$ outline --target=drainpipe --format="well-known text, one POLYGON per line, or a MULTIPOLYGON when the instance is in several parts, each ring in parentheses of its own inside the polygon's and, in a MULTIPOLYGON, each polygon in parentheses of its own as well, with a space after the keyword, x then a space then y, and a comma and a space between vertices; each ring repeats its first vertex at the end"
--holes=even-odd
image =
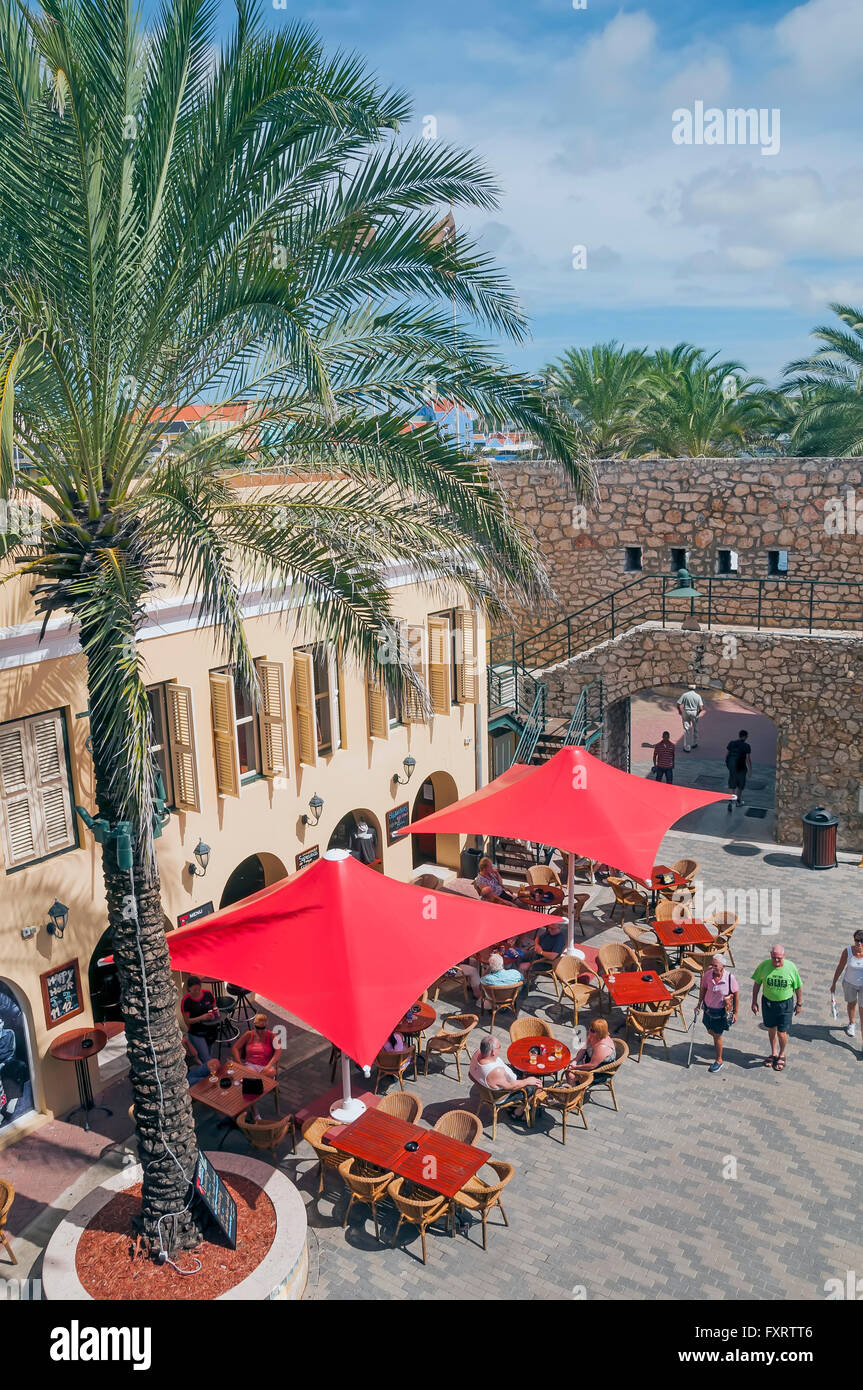
MULTIPOLYGON (((483 702, 488 690, 487 673, 483 670, 481 682, 478 675, 478 698, 474 708, 475 783, 475 787, 478 791, 484 784, 484 735, 483 702)), ((482 852, 484 845, 483 835, 475 835, 475 847, 482 852)), ((477 605, 477 626, 479 631, 480 623, 480 613, 477 605)), ((479 656, 479 642, 477 642, 477 656, 479 656)), ((487 650, 484 642, 483 651, 487 650)))

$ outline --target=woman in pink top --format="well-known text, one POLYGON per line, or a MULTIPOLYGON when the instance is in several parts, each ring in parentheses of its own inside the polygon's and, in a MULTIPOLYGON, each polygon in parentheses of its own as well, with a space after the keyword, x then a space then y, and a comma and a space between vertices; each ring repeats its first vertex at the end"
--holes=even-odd
POLYGON ((724 955, 714 955, 712 965, 702 973, 698 1003, 695 1009, 703 1008, 703 1023, 714 1040, 715 1059, 708 1069, 712 1074, 717 1072, 723 1067, 723 1034, 738 1020, 739 988, 735 975, 727 970, 724 955))
POLYGON ((267 1028, 267 1015, 260 1013, 254 1016, 252 1029, 241 1036, 232 1047, 232 1054, 236 1062, 259 1071, 271 1077, 276 1077, 276 1055, 279 1050, 273 1031, 267 1028))

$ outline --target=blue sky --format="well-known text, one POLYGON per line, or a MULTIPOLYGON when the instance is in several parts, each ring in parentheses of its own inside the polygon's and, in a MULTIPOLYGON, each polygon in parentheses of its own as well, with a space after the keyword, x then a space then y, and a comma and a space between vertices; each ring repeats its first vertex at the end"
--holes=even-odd
POLYGON ((863 305, 863 151, 859 142, 863 107, 863 0, 597 0, 576 11, 570 0, 326 0, 302 11, 287 0, 287 10, 266 7, 272 25, 303 17, 315 24, 329 45, 360 50, 385 80, 413 94, 418 135, 425 115, 436 118, 438 139, 479 149, 503 188, 499 210, 461 218, 506 267, 532 320, 533 341, 506 353, 519 366, 536 369, 568 347, 613 338, 648 347, 688 339, 741 360, 751 371, 774 380, 788 360, 807 352, 810 328, 830 317, 824 305, 832 299, 863 305), (699 101, 707 108, 750 107, 780 110, 780 147, 772 157, 747 144, 681 145, 672 141, 672 113, 699 101), (586 247, 586 270, 572 268, 575 246, 586 247))

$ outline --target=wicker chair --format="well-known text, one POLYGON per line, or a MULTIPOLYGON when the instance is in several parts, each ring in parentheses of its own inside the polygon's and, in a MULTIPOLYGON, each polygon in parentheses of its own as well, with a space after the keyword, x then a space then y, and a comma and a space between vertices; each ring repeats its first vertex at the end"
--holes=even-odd
POLYGON ((614 1088, 614 1078, 626 1059, 629 1055, 629 1047, 625 1040, 616 1037, 613 1041, 616 1055, 615 1059, 592 1069, 590 1089, 587 1094, 592 1101, 596 1090, 600 1087, 604 1087, 610 1090, 615 1112, 619 1109, 614 1088))
POLYGON ((551 886, 562 888, 561 881, 556 871, 548 865, 531 865, 526 872, 526 881, 530 887, 546 887, 551 886))
POLYGON ((648 1038, 659 1038, 664 1046, 666 1057, 670 1056, 664 1034, 673 1010, 673 1001, 658 1005, 655 1010, 628 1009, 626 1029, 633 1028, 640 1038, 639 1054, 635 1061, 640 1062, 645 1042, 648 1038))
POLYGON ((478 1116, 472 1112, 460 1109, 449 1111, 440 1116, 433 1126, 434 1131, 469 1145, 474 1145, 482 1132, 482 1123, 478 1116))
POLYGON ((342 1227, 347 1227, 351 1210, 355 1203, 371 1206, 374 1223, 376 1239, 380 1240, 380 1234, 377 1207, 378 1203, 386 1197, 389 1186, 394 1181, 394 1174, 383 1170, 374 1174, 362 1171, 363 1165, 354 1158, 348 1158, 340 1164, 338 1170, 348 1189, 350 1196, 342 1227))
MULTIPOLYGON (((590 900, 591 895, 584 893, 577 893, 573 895, 573 920, 579 926, 582 936, 585 936, 584 926, 581 919, 581 914, 585 906, 590 900)), ((560 910, 563 911, 563 904, 560 910)))
POLYGON ((13 1249, 9 1236, 5 1228, 9 1213, 15 1197, 15 1187, 5 1179, 0 1179, 0 1243, 8 1252, 12 1264, 17 1265, 18 1261, 13 1249))
MULTIPOLYGON (((678 898, 661 898, 658 902, 654 914, 654 920, 679 922, 692 920, 693 914, 691 907, 688 903, 682 901, 678 898)), ((682 890, 676 890, 678 894, 682 890)))
POLYGON ((379 1112, 394 1116, 409 1123, 418 1123, 423 1111, 423 1102, 417 1094, 409 1091, 393 1091, 383 1098, 377 1108, 379 1112))
POLYGON ((491 1006, 490 1030, 493 1030, 496 1016, 499 1011, 511 1011, 517 1016, 521 984, 488 986, 481 982, 481 998, 491 1006))
POLYGON ((597 978, 585 963, 572 956, 562 955, 555 964, 554 976, 558 989, 559 997, 569 999, 573 1006, 574 1026, 578 1026, 579 1009, 592 1007, 601 1002, 601 989, 594 985, 581 982, 578 977, 586 973, 597 978))
POLYGON ((698 862, 690 858, 683 858, 674 862, 670 867, 672 871, 686 879, 688 883, 692 882, 698 872, 699 866, 698 862))
POLYGON ((680 968, 670 970, 660 976, 661 979, 672 992, 674 996, 672 1006, 674 1013, 679 1013, 684 1026, 687 1027, 683 1006, 683 1002, 691 990, 695 981, 695 975, 689 970, 680 968))
POLYGON ((712 963, 713 959, 719 948, 713 944, 705 951, 691 951, 682 957, 681 967, 689 971, 695 976, 700 978, 703 973, 712 963))
POLYGON ((558 998, 560 991, 553 973, 556 961, 549 960, 543 957, 537 957, 531 960, 529 969, 525 978, 528 991, 533 987, 535 976, 551 976, 558 998))
POLYGON ((454 974, 445 973, 430 987, 433 992, 433 1002, 437 1003, 441 988, 451 986, 460 989, 465 1003, 470 1004, 470 993, 467 978, 461 971, 456 970, 454 974))
POLYGON ((645 929, 624 925, 623 929, 627 937, 628 943, 638 958, 640 968, 662 971, 668 970, 669 964, 665 949, 652 935, 648 935, 645 929))
POLYGON ((574 1084, 555 1084, 544 1087, 538 1102, 546 1108, 560 1111, 562 1118, 562 1141, 565 1146, 567 1117, 569 1114, 580 1115, 585 1129, 589 1128, 583 1108, 592 1077, 592 1071, 578 1071, 573 1074, 577 1079, 574 1084))
POLYGON ((314 1150, 319 1162, 319 1177, 317 1191, 319 1197, 323 1191, 325 1179, 328 1173, 337 1173, 344 1156, 341 1152, 325 1142, 323 1137, 326 1132, 333 1128, 333 1120, 328 1116, 314 1117, 304 1123, 301 1131, 302 1137, 314 1150))
POLYGON ((646 895, 635 887, 634 883, 629 878, 614 876, 610 876, 605 880, 612 888, 614 895, 614 904, 609 915, 612 920, 617 907, 621 907, 621 921, 625 918, 626 907, 630 907, 633 911, 637 907, 643 909, 643 915, 646 915, 649 908, 649 901, 646 895))
POLYGON ((274 1121, 264 1122, 257 1121, 251 1122, 240 1116, 236 1121, 238 1127, 251 1145, 255 1148, 269 1150, 275 1156, 279 1145, 287 1133, 291 1134, 291 1153, 296 1153, 294 1120, 292 1115, 287 1115, 274 1121))
POLYGON ((730 939, 737 927, 738 920, 735 914, 723 912, 724 913, 713 914, 708 920, 707 925, 715 926, 718 933, 716 949, 720 952, 728 955, 731 965, 735 965, 730 943, 730 939))
POLYGON ((524 1037, 542 1037, 553 1038, 554 1034, 549 1024, 541 1018, 530 1016, 514 1020, 509 1029, 511 1040, 517 1041, 524 1037))
POLYGON ((494 1091, 479 1082, 474 1081, 482 1103, 488 1105, 492 1111, 492 1140, 496 1140, 496 1132, 497 1116, 499 1111, 520 1105, 524 1106, 525 1118, 529 1127, 532 1123, 533 1097, 530 1089, 526 1090, 494 1091))
POLYGON ((475 1013, 450 1014, 442 1020, 442 1027, 438 1032, 430 1036, 426 1042, 424 1064, 424 1074, 428 1074, 429 1059, 432 1053, 455 1056, 458 1079, 461 1082, 460 1057, 461 1053, 468 1050, 468 1039, 473 1029, 477 1027, 479 1020, 475 1013))
POLYGON ((423 1263, 426 1264, 426 1228, 441 1218, 449 1225, 449 1199, 444 1196, 436 1195, 422 1198, 404 1196, 405 1179, 398 1177, 389 1182, 388 1192, 399 1214, 399 1218, 391 1245, 395 1246, 402 1224, 407 1222, 416 1226, 420 1229, 422 1245, 423 1263))
POLYGON ((500 1198, 502 1190, 511 1180, 515 1171, 512 1165, 501 1161, 489 1160, 485 1166, 492 1168, 498 1176, 498 1183, 488 1184, 475 1174, 454 1197, 455 1206, 463 1210, 480 1211, 482 1223, 483 1251, 487 1250, 487 1219, 491 1211, 496 1207, 500 1209, 504 1224, 508 1228, 508 1222, 500 1198))
POLYGON ((414 1075, 414 1081, 417 1082, 416 1049, 413 1045, 403 1052, 392 1052, 382 1050, 377 1056, 375 1062, 377 1073, 374 1093, 377 1094, 382 1076, 392 1076, 398 1079, 400 1089, 404 1091, 403 1077, 406 1071, 412 1067, 414 1075))
POLYGON ((640 970, 639 961, 637 956, 630 946, 620 943, 609 943, 599 948, 597 952, 597 958, 601 974, 605 976, 611 973, 624 973, 640 970))

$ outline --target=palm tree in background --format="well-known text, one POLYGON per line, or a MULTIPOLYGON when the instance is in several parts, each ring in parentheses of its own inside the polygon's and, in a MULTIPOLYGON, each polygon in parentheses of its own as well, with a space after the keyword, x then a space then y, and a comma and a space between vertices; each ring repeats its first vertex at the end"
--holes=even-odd
POLYGON ((760 390, 763 384, 759 378, 744 376, 741 364, 734 361, 716 361, 717 353, 710 356, 687 345, 679 345, 668 357, 660 358, 660 364, 647 373, 644 382, 645 399, 638 416, 637 427, 630 452, 634 457, 649 454, 670 457, 695 457, 726 454, 739 450, 763 430, 766 405, 760 390))
POLYGON ((829 307, 841 323, 821 325, 814 329, 812 335, 822 345, 807 358, 791 362, 786 368, 784 389, 794 413, 791 435, 793 451, 798 455, 831 456, 860 456, 863 452, 863 310, 832 302, 829 307))
MULTIPOLYGON (((411 113, 404 95, 381 87, 359 58, 328 54, 304 25, 265 32, 257 3, 238 0, 235 30, 219 47, 212 0, 173 0, 144 35, 127 0, 42 0, 39 10, 0 0, 0 494, 38 507, 40 533, 5 534, 6 577, 25 576, 45 621, 64 613, 76 623, 87 671, 96 814, 110 833, 101 858, 126 1031, 137 1134, 144 1171, 141 1231, 149 1247, 189 1248, 201 1237, 190 1202, 196 1151, 152 841, 159 819, 143 665, 136 641, 154 591, 164 584, 187 592, 247 690, 258 690, 241 618, 246 591, 300 600, 310 632, 374 671, 390 611, 385 570, 394 559, 462 583, 474 601, 495 613, 500 591, 524 598, 543 582, 535 551, 486 470, 427 429, 405 430, 427 384, 491 421, 513 420, 561 462, 578 494, 590 485, 571 424, 560 419, 526 378, 511 374, 477 336, 486 328, 519 341, 527 331, 509 284, 467 237, 439 234, 441 204, 494 207, 496 187, 476 157, 437 142, 394 138, 411 113), (239 419, 218 435, 204 426, 160 452, 165 429, 185 405, 202 402, 244 402, 239 419), (242 490, 229 485, 230 474, 252 478, 242 490), (463 320, 453 337, 453 302, 463 320)), ((383 672, 396 694, 409 678, 400 666, 383 672)))
POLYGON ((562 402, 578 423, 584 437, 584 445, 593 457, 604 458, 622 455, 634 437, 639 412, 644 400, 644 382, 649 360, 644 349, 624 349, 616 340, 586 348, 572 349, 545 370, 548 390, 562 402))

